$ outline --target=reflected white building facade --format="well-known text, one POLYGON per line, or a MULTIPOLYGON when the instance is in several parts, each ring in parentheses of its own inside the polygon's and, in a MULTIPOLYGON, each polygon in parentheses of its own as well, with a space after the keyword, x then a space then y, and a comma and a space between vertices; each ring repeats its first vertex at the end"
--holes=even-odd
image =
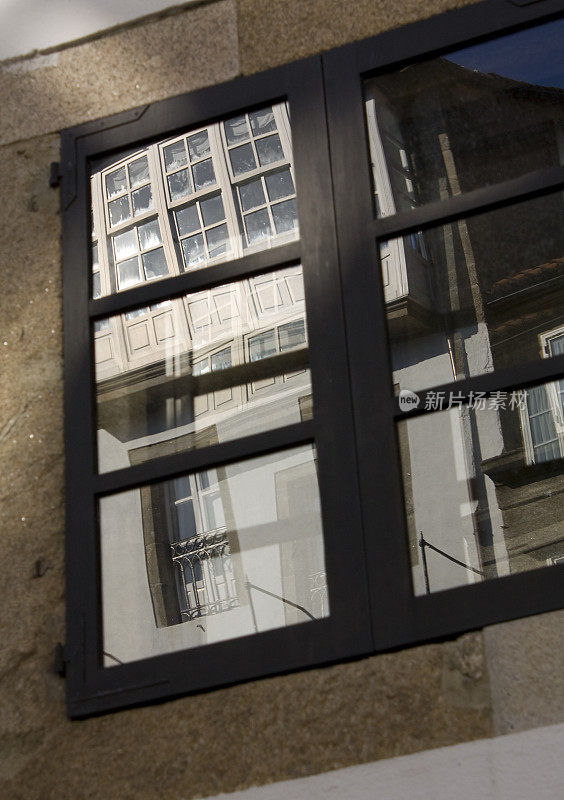
MULTIPOLYGON (((314 448, 309 446, 190 474, 102 499, 100 508, 105 664, 109 665, 323 617, 329 612, 314 448)), ((312 414, 311 382, 307 362, 307 326, 301 265, 296 264, 97 321, 94 332, 98 405, 98 464, 102 473, 180 451, 207 446, 309 419, 312 414)), ((92 177, 93 221, 93 293, 95 298, 155 280, 210 266, 295 240, 299 236, 288 108, 280 104, 198 129, 139 150, 97 171, 92 177)))

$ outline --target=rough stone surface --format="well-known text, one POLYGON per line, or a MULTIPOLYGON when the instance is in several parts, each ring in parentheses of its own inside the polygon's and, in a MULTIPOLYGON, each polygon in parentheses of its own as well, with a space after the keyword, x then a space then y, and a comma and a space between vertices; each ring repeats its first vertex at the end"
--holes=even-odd
POLYGON ((564 715, 564 610, 491 626, 484 631, 490 684, 491 688, 494 728, 495 734, 499 735, 562 722, 564 715))
POLYGON ((0 144, 55 131, 160 99, 228 80, 236 75, 238 70, 236 10, 233 0, 223 1, 188 9, 184 12, 153 21, 47 55, 6 63, 0 67, 0 105, 2 109, 2 120, 0 124, 0 144))
POLYGON ((408 0, 358 0, 350 5, 349 13, 343 13, 344 2, 338 0, 237 0, 240 68, 243 74, 248 74, 313 55, 325 50, 375 35, 387 30, 455 8, 468 5, 479 0, 408 0))

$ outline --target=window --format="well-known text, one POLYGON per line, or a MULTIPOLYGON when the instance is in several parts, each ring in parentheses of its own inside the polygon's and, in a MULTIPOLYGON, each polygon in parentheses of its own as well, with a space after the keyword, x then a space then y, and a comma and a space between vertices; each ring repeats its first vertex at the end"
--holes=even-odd
MULTIPOLYGON (((564 457, 564 380, 557 381, 529 389, 526 395, 526 414, 523 414, 522 423, 528 462, 533 463, 547 462, 564 457)), ((564 354, 564 327, 540 336, 543 357, 549 357, 564 354)))
POLYGON ((153 197, 149 175, 148 158, 144 155, 128 162, 117 169, 107 172, 104 177, 106 201, 106 210, 110 228, 115 228, 134 217, 142 216, 153 209, 153 197))
POLYGON ((339 660, 559 607, 561 595, 564 358, 562 200, 563 87, 555 86, 549 58, 509 75, 502 53, 530 53, 522 38, 532 34, 549 55, 562 25, 540 4, 521 6, 494 0, 496 30, 481 7, 472 7, 302 62, 156 105, 128 124, 87 125, 63 134, 64 163, 73 165, 64 178, 67 401, 69 714, 78 716, 291 669, 339 660), (493 35, 508 36, 498 55, 493 35))

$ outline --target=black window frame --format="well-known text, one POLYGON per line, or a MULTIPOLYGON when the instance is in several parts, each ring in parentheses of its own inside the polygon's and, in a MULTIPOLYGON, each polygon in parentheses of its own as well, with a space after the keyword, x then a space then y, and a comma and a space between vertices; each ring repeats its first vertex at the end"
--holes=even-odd
POLYGON ((418 596, 413 592, 400 460, 396 428, 398 421, 436 412, 425 409, 426 393, 455 390, 467 399, 471 391, 513 391, 564 375, 564 355, 508 368, 415 392, 421 400, 416 410, 401 411, 394 393, 383 285, 379 267, 378 241, 405 235, 553 192, 564 186, 564 166, 551 167, 382 218, 375 217, 364 107, 363 79, 387 72, 560 17, 564 9, 562 0, 542 0, 533 4, 514 0, 489 0, 337 49, 323 56, 339 250, 355 420, 356 440, 372 612, 377 649, 392 648, 457 633, 524 616, 561 608, 564 602, 563 571, 538 569, 418 596), (387 343, 373 351, 369 376, 362 345, 363 340, 387 343), (378 520, 379 535, 371 530, 370 520, 378 520), (374 460, 374 441, 380 458, 374 460))
MULTIPOLYGON (((405 234, 564 187, 564 167, 557 167, 379 220, 374 217, 362 89, 363 75, 389 70, 564 14, 564 1, 489 0, 302 61, 68 129, 62 133, 62 200, 63 220, 67 572, 67 704, 69 717, 81 717, 268 675, 341 660, 458 633, 505 620, 562 607, 564 564, 420 596, 413 594, 396 427, 397 420, 426 411, 400 412, 394 393, 377 239, 405 234), (102 666, 101 595, 97 499, 109 493, 313 441, 316 446, 331 614, 329 618, 107 668, 102 666), (314 410, 313 420, 101 474, 97 473, 92 323, 112 314, 298 263, 303 265, 314 410), (300 237, 298 241, 91 300, 90 164, 150 142, 284 99, 290 106, 300 237), (374 342, 369 363, 365 357, 366 341, 374 342)), ((564 375, 564 355, 457 382, 456 391, 516 389, 564 375)), ((295 358, 291 352, 277 357, 277 366, 295 358)), ((253 375, 250 363, 243 374, 253 375)))

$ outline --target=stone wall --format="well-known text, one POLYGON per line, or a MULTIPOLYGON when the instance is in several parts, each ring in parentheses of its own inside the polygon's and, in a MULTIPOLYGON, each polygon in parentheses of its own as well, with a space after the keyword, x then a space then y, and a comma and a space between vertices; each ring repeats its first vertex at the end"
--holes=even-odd
POLYGON ((78 722, 65 718, 64 681, 52 670, 55 643, 64 641, 64 548, 61 266, 59 192, 49 188, 49 164, 59 159, 59 129, 299 58, 459 5, 459 0, 380 0, 358 0, 346 14, 340 0, 221 0, 197 5, 56 51, 0 64, 1 127, 0 132, 0 357, 2 365, 0 391, 0 560, 3 575, 0 584, 0 796, 30 800, 116 798, 185 800, 533 727, 563 720, 561 660, 557 634, 564 621, 562 612, 496 626, 441 644, 431 644, 333 666, 249 683, 78 722))

